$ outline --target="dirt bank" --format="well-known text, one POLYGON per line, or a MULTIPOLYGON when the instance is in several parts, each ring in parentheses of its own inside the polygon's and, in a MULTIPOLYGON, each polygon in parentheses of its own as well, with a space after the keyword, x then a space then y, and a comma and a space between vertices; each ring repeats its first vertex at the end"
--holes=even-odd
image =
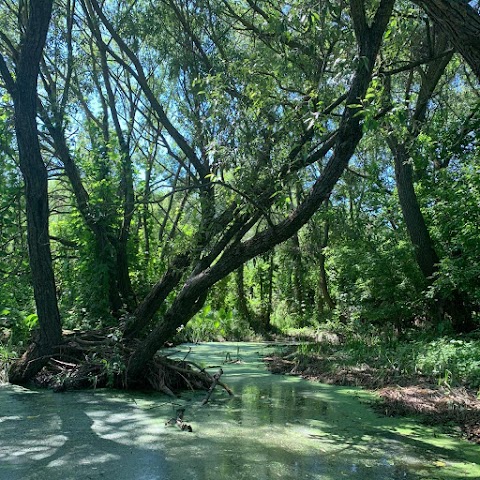
POLYGON ((374 390, 378 395, 378 401, 371 405, 378 412, 386 416, 409 415, 417 415, 424 422, 429 424, 442 425, 462 435, 471 442, 480 444, 480 401, 472 390, 461 387, 451 387, 436 384, 431 379, 421 376, 403 376, 393 371, 378 371, 367 365, 360 365, 354 367, 336 364, 331 358, 314 355, 307 357, 298 356, 293 352, 287 352, 282 354, 273 355, 264 359, 272 373, 300 376, 307 379, 330 384, 356 386, 374 390))

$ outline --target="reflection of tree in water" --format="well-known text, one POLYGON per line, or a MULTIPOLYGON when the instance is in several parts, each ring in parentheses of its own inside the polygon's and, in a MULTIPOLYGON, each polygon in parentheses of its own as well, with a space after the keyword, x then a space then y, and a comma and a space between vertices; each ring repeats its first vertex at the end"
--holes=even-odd
POLYGON ((322 401, 317 397, 306 394, 296 383, 288 382, 282 382, 282 377, 274 377, 276 381, 268 382, 261 382, 259 386, 246 382, 242 383, 242 388, 236 387, 236 397, 229 401, 227 410, 232 418, 238 423, 254 422, 259 425, 269 424, 274 425, 297 422, 302 419, 314 418, 325 415, 329 407, 328 402, 322 401))
MULTIPOLYGON (((212 478, 258 479, 291 478, 332 480, 340 478, 375 478, 379 480, 412 479, 416 477, 407 473, 407 466, 395 466, 386 461, 382 464, 381 453, 365 448, 356 448, 363 441, 360 437, 353 439, 334 437, 308 435, 313 429, 308 425, 311 420, 321 419, 330 422, 331 418, 325 418, 332 404, 317 397, 311 388, 302 389, 294 379, 285 381, 280 377, 270 377, 266 380, 254 382, 242 379, 234 385, 236 396, 218 404, 219 413, 198 420, 201 439, 195 446, 180 443, 175 446, 175 458, 183 458, 186 473, 190 472, 193 478, 207 479, 212 478), (321 448, 328 444, 328 450, 321 448)), ((328 425, 331 432, 337 429, 337 424, 328 425)), ((332 397, 333 406, 337 403, 332 397)))

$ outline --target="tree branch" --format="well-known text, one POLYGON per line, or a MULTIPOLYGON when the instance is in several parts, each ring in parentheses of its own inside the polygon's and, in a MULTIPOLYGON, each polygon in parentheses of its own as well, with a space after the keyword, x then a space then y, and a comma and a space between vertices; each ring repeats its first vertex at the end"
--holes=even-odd
POLYGON ((15 96, 16 92, 16 84, 11 74, 4 58, 2 54, 0 54, 0 74, 4 80, 6 88, 9 94, 13 97, 15 96))
MULTIPOLYGON (((201 161, 197 156, 193 149, 175 126, 170 121, 164 109, 150 88, 142 66, 138 58, 117 32, 111 23, 106 17, 98 3, 97 0, 81 0, 87 13, 90 9, 87 6, 91 6, 120 49, 128 58, 135 68, 135 70, 116 54, 115 58, 119 61, 129 70, 136 79, 150 102, 160 121, 167 131, 194 166, 203 179, 208 175, 209 169, 201 161)), ((106 44, 105 46, 111 54, 111 50, 106 44)))

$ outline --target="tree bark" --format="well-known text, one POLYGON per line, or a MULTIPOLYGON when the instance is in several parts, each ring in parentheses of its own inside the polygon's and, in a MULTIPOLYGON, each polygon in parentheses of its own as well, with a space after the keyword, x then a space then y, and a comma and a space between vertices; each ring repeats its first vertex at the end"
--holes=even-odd
POLYGON ((428 15, 441 29, 448 37, 450 41, 468 64, 476 76, 480 81, 480 14, 464 0, 413 0, 413 2, 425 10, 428 15))
POLYGON ((14 103, 16 136, 19 152, 20 167, 25 183, 27 222, 27 234, 30 264, 39 328, 30 347, 21 359, 12 366, 9 376, 12 383, 26 383, 47 363, 56 346, 61 343, 62 335, 60 317, 57 304, 56 289, 52 263, 49 235, 48 179, 47 172, 41 153, 36 123, 37 109, 37 81, 40 63, 51 17, 53 0, 31 0, 28 6, 28 17, 17 64, 16 79, 11 78, 3 58, 1 72, 14 103))

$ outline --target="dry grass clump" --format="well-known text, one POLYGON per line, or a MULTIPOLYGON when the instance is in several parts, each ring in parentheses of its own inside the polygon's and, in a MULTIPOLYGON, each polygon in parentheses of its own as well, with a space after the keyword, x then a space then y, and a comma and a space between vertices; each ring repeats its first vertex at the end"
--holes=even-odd
POLYGON ((379 390, 380 402, 376 405, 376 410, 389 416, 419 414, 423 421, 430 424, 451 424, 459 426, 468 440, 480 444, 480 401, 474 393, 462 387, 454 388, 449 388, 438 386, 411 385, 406 387, 396 386, 387 386, 379 390))

